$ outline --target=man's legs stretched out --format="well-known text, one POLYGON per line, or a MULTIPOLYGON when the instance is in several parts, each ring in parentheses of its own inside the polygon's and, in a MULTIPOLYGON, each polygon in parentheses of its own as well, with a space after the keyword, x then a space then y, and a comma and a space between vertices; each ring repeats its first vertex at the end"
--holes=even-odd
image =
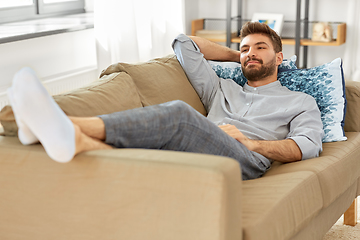
POLYGON ((260 155, 251 151, 225 133, 219 128, 184 102, 174 101, 159 105, 136 109, 90 118, 81 118, 67 117, 55 102, 30 69, 24 69, 14 78, 12 90, 18 116, 42 144, 50 157, 59 162, 68 162, 78 153, 89 150, 106 149, 113 148, 109 145, 117 147, 146 148, 192 152, 226 156, 236 159, 241 165, 244 179, 249 179, 261 176, 269 166, 267 159, 260 155), (107 144, 100 141, 105 140, 107 144))
POLYGON ((228 135, 217 126, 190 106, 182 101, 172 101, 167 103, 130 110, 99 116, 104 121, 106 132, 106 143, 119 148, 145 148, 169 150, 209 154, 229 157, 237 160, 241 166, 243 179, 253 179, 261 176, 271 165, 268 159, 257 153, 249 151, 246 147, 228 135))

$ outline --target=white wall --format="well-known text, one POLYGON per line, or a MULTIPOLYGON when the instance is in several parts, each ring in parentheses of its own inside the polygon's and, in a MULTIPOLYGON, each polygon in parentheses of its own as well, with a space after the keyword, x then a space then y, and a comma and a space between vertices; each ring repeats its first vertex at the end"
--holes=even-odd
POLYGON ((93 12, 94 10, 94 0, 85 0, 85 8, 87 12, 93 12))
POLYGON ((15 73, 23 67, 27 66, 33 68, 42 82, 49 86, 54 84, 58 81, 67 81, 68 87, 65 86, 51 90, 51 94, 56 94, 62 91, 67 91, 74 87, 78 87, 80 83, 84 83, 93 81, 97 79, 97 70, 96 53, 94 33, 93 29, 87 30, 79 31, 36 38, 32 39, 2 44, 0 44, 0 70, 1 74, 0 85, 0 110, 6 103, 6 89, 11 86, 12 79, 15 73))
MULTIPOLYGON (((254 12, 267 13, 280 13, 284 14, 285 20, 295 20, 296 16, 296 1, 282 0, 271 1, 265 0, 243 0, 243 17, 250 20, 254 12)), ((347 5, 348 0, 337 1, 319 0, 314 1, 310 1, 310 9, 309 14, 310 21, 317 21, 346 22, 347 18, 347 5)), ((308 67, 316 66, 332 60, 338 57, 344 58, 345 45, 337 47, 331 47, 321 46, 317 47, 311 46, 308 51, 309 55, 308 60, 308 67)), ((222 0, 198 0, 193 2, 194 9, 199 9, 197 18, 226 18, 226 1, 222 0)), ((291 57, 295 53, 294 46, 284 45, 284 54, 285 58, 291 57)), ((283 33, 289 35, 295 32, 294 31, 295 25, 287 25, 289 26, 284 26, 283 33)), ((233 12, 233 16, 237 15, 237 0, 232 0, 233 12)), ((192 3, 189 2, 187 7, 190 8, 192 3)), ((191 32, 187 31, 188 35, 191 32)))
POLYGON ((199 0, 184 0, 185 8, 184 6, 185 18, 185 33, 189 35, 191 34, 191 21, 195 19, 199 18, 199 0))

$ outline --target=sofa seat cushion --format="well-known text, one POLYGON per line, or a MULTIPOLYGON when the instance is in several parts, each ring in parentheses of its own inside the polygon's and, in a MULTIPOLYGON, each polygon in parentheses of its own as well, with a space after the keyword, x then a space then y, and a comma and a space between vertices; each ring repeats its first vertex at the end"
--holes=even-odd
POLYGON ((319 180, 324 201, 323 206, 327 207, 353 184, 357 181, 360 175, 360 151, 358 150, 360 145, 360 132, 345 132, 348 140, 343 142, 323 143, 323 151, 318 158, 310 159, 298 162, 287 164, 274 163, 272 167, 264 176, 269 176, 287 173, 294 173, 300 171, 310 171, 316 174, 319 180))
POLYGON ((199 97, 189 81, 181 66, 175 56, 176 55, 169 55, 171 56, 155 59, 147 62, 134 64, 120 63, 114 64, 110 66, 102 72, 102 75, 117 72, 125 72, 131 76, 135 83, 138 89, 142 104, 146 106, 158 104, 174 100, 182 100, 190 105, 203 115, 207 115, 205 109, 199 97))
POLYGON ((317 177, 314 173, 307 171, 298 171, 300 172, 289 173, 267 176, 254 180, 244 181, 242 188, 243 213, 242 217, 243 225, 243 238, 249 240, 265 239, 269 240, 288 239, 305 226, 321 210, 323 202, 319 183, 317 177))

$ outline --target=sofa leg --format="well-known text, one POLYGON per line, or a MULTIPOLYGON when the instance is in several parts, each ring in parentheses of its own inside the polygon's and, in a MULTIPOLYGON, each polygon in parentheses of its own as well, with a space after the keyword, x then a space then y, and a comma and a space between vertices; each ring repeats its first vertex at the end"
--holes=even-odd
POLYGON ((355 226, 357 223, 357 199, 354 200, 354 201, 345 213, 344 216, 344 224, 346 225, 355 226))

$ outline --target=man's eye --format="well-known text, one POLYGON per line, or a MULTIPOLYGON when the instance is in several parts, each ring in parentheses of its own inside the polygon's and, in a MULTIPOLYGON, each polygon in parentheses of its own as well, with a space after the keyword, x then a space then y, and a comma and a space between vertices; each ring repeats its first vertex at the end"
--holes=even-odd
POLYGON ((243 49, 242 48, 241 53, 243 53, 247 51, 249 50, 247 49, 243 49))

